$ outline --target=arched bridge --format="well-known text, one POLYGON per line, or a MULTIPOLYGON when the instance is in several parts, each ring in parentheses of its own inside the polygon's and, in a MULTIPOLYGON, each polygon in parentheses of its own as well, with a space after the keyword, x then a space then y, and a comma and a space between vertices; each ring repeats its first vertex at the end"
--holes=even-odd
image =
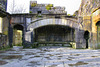
POLYGON ((75 29, 79 28, 79 23, 77 23, 77 20, 73 18, 43 18, 41 19, 41 18, 36 20, 32 20, 30 24, 29 24, 27 28, 28 32, 26 32, 26 36, 25 37, 26 41, 31 42, 33 40, 32 37, 33 36, 34 37, 34 41, 37 42, 42 42, 40 41, 45 42, 47 41, 50 42, 48 41, 52 42, 50 41, 56 42, 54 41, 59 42, 57 41, 61 42, 74 41, 75 41, 75 36, 74 32, 75 34, 75 29))
POLYGON ((78 28, 79 26, 79 24, 78 24, 76 19, 68 18, 47 18, 43 19, 39 19, 31 21, 31 23, 28 27, 27 30, 31 30, 31 31, 35 29, 36 28, 48 25, 58 25, 67 26, 73 28, 78 28))

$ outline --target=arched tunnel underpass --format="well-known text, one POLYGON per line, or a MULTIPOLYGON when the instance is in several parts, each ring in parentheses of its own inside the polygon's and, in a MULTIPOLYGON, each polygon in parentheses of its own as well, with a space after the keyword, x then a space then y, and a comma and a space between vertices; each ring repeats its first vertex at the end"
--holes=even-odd
POLYGON ((59 44, 63 44, 63 43, 67 45, 69 45, 66 43, 75 42, 75 32, 74 34, 75 30, 75 29, 67 26, 59 25, 47 25, 45 26, 39 27, 34 29, 34 34, 35 32, 34 37, 34 42, 43 43, 51 43, 55 44, 53 43, 59 44))

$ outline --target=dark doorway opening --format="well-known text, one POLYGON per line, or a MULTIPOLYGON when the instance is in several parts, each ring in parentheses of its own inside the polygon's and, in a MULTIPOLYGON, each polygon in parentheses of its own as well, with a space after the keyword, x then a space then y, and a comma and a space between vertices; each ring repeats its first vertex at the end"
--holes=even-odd
POLYGON ((88 48, 88 44, 89 36, 89 32, 87 31, 86 30, 84 34, 84 38, 86 41, 86 48, 88 48))
POLYGON ((40 27, 35 29, 35 41, 37 42, 41 41, 40 42, 42 41, 43 42, 62 42, 75 41, 74 38, 75 38, 74 33, 74 29, 66 26, 54 25, 48 25, 46 26, 40 27))
POLYGON ((35 29, 34 30, 35 34, 34 32, 34 42, 38 43, 40 46, 42 45, 46 46, 44 45, 49 46, 53 45, 51 46, 57 46, 55 45, 60 46, 67 46, 72 47, 72 44, 76 43, 75 42, 75 29, 68 26, 58 25, 47 25, 45 26, 39 27, 35 29))

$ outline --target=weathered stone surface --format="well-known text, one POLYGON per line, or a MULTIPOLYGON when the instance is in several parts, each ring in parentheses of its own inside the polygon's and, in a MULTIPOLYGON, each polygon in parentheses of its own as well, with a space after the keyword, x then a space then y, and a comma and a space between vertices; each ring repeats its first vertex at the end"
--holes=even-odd
MULTIPOLYGON (((76 46, 74 47, 79 48, 86 48, 86 44, 87 44, 84 38, 84 34, 87 30, 89 33, 89 40, 87 41, 88 43, 88 48, 97 48, 99 45, 99 39, 98 41, 99 37, 98 39, 99 34, 96 32, 98 32, 97 28, 98 29, 96 25, 98 21, 99 23, 100 19, 100 0, 82 0, 82 2, 78 11, 77 10, 78 14, 77 12, 77 18, 76 18, 72 16, 68 16, 65 14, 55 14, 57 13, 51 14, 43 14, 40 16, 37 14, 13 14, 12 17, 11 22, 12 20, 12 27, 17 24, 19 24, 23 26, 24 30, 23 36, 22 40, 23 38, 23 42, 24 44, 26 40, 27 41, 30 43, 30 42, 33 43, 34 41, 35 35, 34 37, 35 32, 34 31, 33 33, 34 29, 44 26, 51 25, 58 25, 74 28, 76 30, 75 33, 75 38, 76 46), (26 19, 32 19, 28 21, 26 19)), ((37 10, 35 11, 34 9, 35 13, 38 9, 36 8, 40 7, 39 8, 43 6, 43 9, 45 9, 45 5, 43 4, 41 4, 35 7, 32 7, 37 10)), ((63 8, 57 7, 57 10, 56 8, 55 12, 60 9, 63 10, 65 9, 63 8)), ((52 12, 54 8, 52 6, 51 12, 52 12)), ((44 12, 46 13, 45 10, 44 12)))
MULTIPOLYGON (((6 51, 6 53, 4 53, 0 54, 0 55, 4 55, 5 54, 6 56, 4 61, 0 61, 0 67, 34 67, 32 66, 41 67, 45 67, 43 66, 48 67, 54 66, 57 67, 65 67, 63 66, 68 67, 73 66, 77 67, 75 66, 84 67, 93 67, 91 66, 99 67, 100 65, 100 51, 99 49, 95 50, 89 49, 74 49, 66 47, 54 46, 56 47, 52 46, 46 46, 48 47, 43 47, 32 49, 24 49, 13 51, 6 51)), ((0 60, 3 60, 3 57, 0 57, 0 60)))
POLYGON ((97 44, 98 45, 100 44, 96 41, 98 41, 98 37, 97 32, 99 32, 97 29, 96 23, 99 21, 100 21, 100 0, 82 0, 82 2, 78 11, 78 13, 79 11, 78 16, 82 18, 77 21, 82 24, 82 29, 85 31, 89 31, 90 35, 88 36, 90 37, 89 42, 89 47, 92 48, 97 48, 97 44))

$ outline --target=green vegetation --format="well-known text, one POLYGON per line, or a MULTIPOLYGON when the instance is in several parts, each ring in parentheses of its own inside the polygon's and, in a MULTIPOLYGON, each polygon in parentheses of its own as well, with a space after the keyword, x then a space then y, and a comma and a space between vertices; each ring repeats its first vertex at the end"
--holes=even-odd
POLYGON ((56 9, 56 7, 53 8, 56 9))
POLYGON ((52 46, 50 45, 55 46, 61 46, 58 44, 62 44, 63 47, 69 47, 76 48, 76 44, 73 42, 34 42, 33 44, 27 43, 26 42, 26 47, 24 44, 23 47, 26 48, 36 48, 44 46, 52 46), (70 44, 66 46, 65 44, 70 44), (30 46, 27 46, 28 45, 30 46))
POLYGON ((47 10, 51 10, 51 7, 53 7, 53 4, 48 4, 46 7, 47 10))
POLYGON ((31 7, 35 7, 37 4, 38 3, 33 3, 32 2, 31 7))
POLYGON ((87 3, 85 6, 86 9, 87 5, 87 3))
POLYGON ((70 14, 67 15, 70 16, 70 14))
POLYGON ((11 49, 11 47, 9 46, 5 46, 7 47, 0 47, 0 51, 5 51, 11 49))
POLYGON ((14 46, 22 46, 22 43, 19 43, 14 46))
POLYGON ((33 43, 35 44, 31 44, 32 48, 36 48, 40 46, 39 45, 38 42, 33 43))
POLYGON ((73 16, 76 16, 74 13, 73 16))
POLYGON ((4 59, 20 59, 24 56, 20 55, 10 55, 3 58, 4 59))
POLYGON ((96 0, 93 0, 93 5, 95 1, 96 0))
POLYGON ((41 18, 42 16, 43 15, 38 15, 35 17, 41 18))
POLYGON ((32 11, 28 12, 31 13, 32 13, 32 11))

